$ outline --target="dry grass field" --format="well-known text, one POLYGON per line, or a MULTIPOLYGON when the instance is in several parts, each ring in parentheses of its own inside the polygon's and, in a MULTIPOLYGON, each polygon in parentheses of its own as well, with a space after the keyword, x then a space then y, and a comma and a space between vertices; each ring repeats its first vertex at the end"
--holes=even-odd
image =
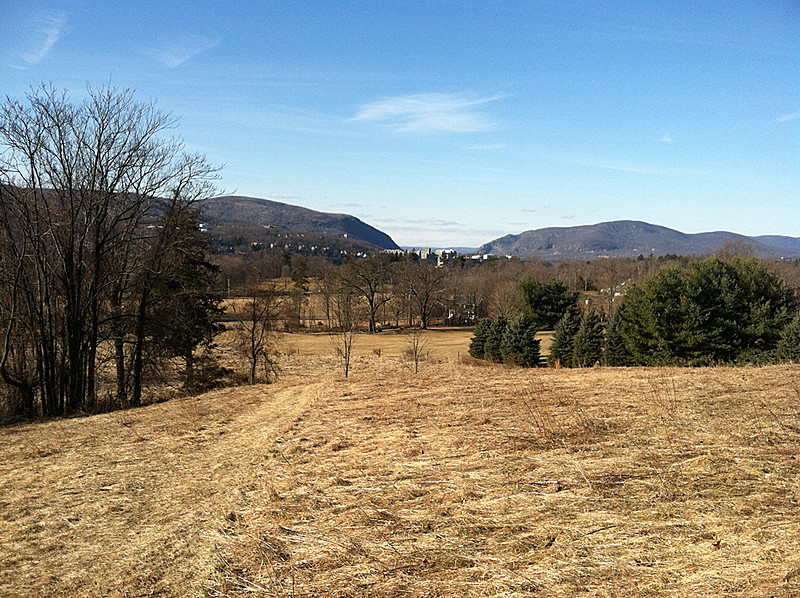
POLYGON ((0 595, 5 596, 608 596, 799 596, 800 587, 800 369, 790 366, 760 368, 520 370, 432 356, 415 376, 386 350, 379 356, 365 346, 346 381, 331 357, 303 349, 284 358, 282 378, 274 385, 228 389, 135 410, 81 418, 0 428, 0 595))
MULTIPOLYGON (((435 328, 423 332, 422 337, 425 347, 425 353, 432 360, 455 360, 462 356, 466 356, 468 347, 472 334, 472 329, 456 328, 435 328)), ((379 354, 384 358, 399 359, 409 347, 410 331, 398 330, 391 330, 373 334, 359 334, 354 344, 353 356, 375 356, 379 354)), ((331 356, 333 352, 330 335, 326 333, 283 334, 282 343, 284 349, 301 355, 322 356, 331 356)))

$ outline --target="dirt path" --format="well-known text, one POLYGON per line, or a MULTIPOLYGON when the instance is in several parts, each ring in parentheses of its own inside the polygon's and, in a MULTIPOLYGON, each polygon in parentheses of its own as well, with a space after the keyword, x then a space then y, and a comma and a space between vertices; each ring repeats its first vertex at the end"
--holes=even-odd
POLYGON ((141 409, 77 419, 23 425, 0 429, 0 596, 184 596, 196 594, 213 564, 214 530, 232 506, 241 502, 253 483, 256 471, 265 454, 275 450, 275 440, 306 412, 323 390, 323 382, 307 383, 291 378, 276 385, 221 390, 195 398, 177 400, 141 409))

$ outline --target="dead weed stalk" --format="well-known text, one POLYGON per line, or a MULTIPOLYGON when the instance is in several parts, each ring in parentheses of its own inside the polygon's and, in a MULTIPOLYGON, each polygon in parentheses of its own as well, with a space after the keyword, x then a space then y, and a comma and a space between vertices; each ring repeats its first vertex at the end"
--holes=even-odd
POLYGON ((538 376, 534 375, 529 378, 528 384, 517 393, 527 416, 528 423, 536 433, 537 439, 547 445, 565 446, 588 443, 603 426, 591 415, 577 399, 563 390, 548 387, 538 376))

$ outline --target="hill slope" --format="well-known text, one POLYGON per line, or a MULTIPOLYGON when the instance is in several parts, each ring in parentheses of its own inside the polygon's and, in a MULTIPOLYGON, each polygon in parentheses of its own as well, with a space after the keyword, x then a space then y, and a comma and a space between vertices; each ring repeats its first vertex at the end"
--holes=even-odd
POLYGON ((121 412, 0 427, 0 482, 3 509, 0 524, 0 595, 8 598, 42 596, 50 598, 228 596, 337 596, 470 598, 540 596, 787 597, 800 595, 800 542, 796 502, 800 492, 800 464, 795 457, 799 438, 795 367, 741 368, 606 368, 529 370, 428 361, 415 377, 396 360, 358 349, 352 377, 343 379, 333 356, 285 355, 282 377, 276 384, 227 389, 121 412))
POLYGON ((800 257, 800 239, 777 236, 750 237, 723 231, 688 234, 664 227, 637 221, 614 221, 592 225, 569 227, 554 227, 528 231, 515 235, 507 235, 480 246, 478 252, 484 254, 512 255, 520 257, 533 256, 549 259, 590 259, 602 256, 625 257, 672 254, 685 255, 699 255, 711 253, 726 241, 747 243, 761 257, 800 257))
POLYGON ((385 233, 350 215, 319 212, 302 207, 264 199, 239 196, 222 196, 207 200, 202 204, 202 217, 212 225, 235 224, 244 224, 254 226, 278 226, 297 231, 332 234, 366 242, 384 249, 398 249, 397 244, 385 233))

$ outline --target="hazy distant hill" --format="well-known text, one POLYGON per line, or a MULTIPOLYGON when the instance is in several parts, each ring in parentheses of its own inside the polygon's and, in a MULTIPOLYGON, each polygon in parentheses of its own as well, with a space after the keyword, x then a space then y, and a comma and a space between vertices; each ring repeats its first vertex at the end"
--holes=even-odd
POLYGON ((350 215, 319 212, 301 207, 264 199, 239 196, 221 196, 204 201, 200 218, 213 226, 222 225, 275 226, 293 230, 342 236, 347 235, 348 239, 366 242, 384 249, 399 249, 396 243, 385 233, 350 215))
POLYGON ((788 237, 774 236, 749 237, 729 232, 715 232, 688 234, 664 227, 636 221, 615 221, 592 225, 569 227, 554 227, 527 231, 517 235, 507 235, 480 246, 478 252, 484 254, 509 255, 521 257, 534 256, 546 259, 566 260, 573 259, 591 259, 602 256, 629 257, 672 254, 683 255, 700 255, 714 252, 726 241, 748 243, 760 257, 787 258, 800 257, 800 239, 788 237))

